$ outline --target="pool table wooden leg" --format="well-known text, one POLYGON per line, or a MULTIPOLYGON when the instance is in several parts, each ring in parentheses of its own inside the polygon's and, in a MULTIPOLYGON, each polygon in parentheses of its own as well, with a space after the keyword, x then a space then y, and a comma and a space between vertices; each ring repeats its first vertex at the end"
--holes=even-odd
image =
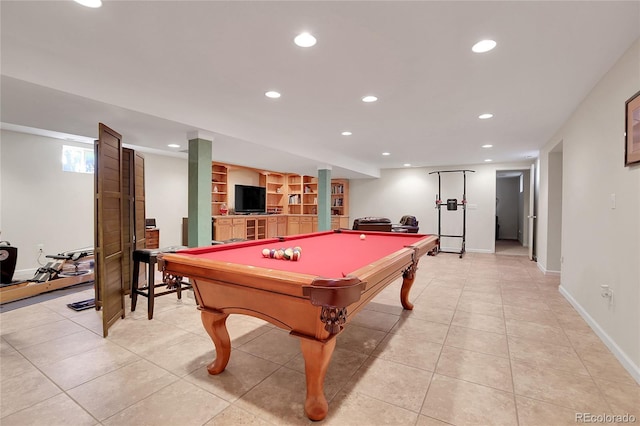
POLYGON ((228 314, 219 313, 201 310, 201 318, 205 329, 213 341, 216 349, 216 357, 214 361, 207 366, 208 373, 214 375, 223 372, 227 365, 230 358, 231 350, 230 338, 226 326, 226 321, 228 314))
POLYGON ((324 381, 329 363, 336 344, 335 336, 324 342, 302 337, 301 338, 301 347, 303 356, 305 360, 306 386, 307 391, 305 405, 305 412, 309 419, 316 421, 324 419, 328 411, 328 403, 325 397, 323 389, 324 381))
POLYGON ((418 260, 414 260, 414 261, 403 273, 403 280, 400 297, 403 308, 408 310, 412 310, 414 306, 409 300, 409 295, 412 285, 414 283, 418 260))

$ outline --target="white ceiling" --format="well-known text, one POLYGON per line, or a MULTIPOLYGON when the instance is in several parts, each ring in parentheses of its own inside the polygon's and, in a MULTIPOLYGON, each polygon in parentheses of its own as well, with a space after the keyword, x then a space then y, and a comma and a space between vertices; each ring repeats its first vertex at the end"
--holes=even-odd
POLYGON ((327 1, 323 2, 223 1, 105 1, 101 9, 89 9, 70 1, 1 1, 1 120, 4 127, 21 126, 95 138, 99 121, 121 132, 127 144, 169 152, 168 143, 179 143, 184 150, 188 131, 201 130, 214 134, 214 159, 256 167, 313 174, 317 167, 332 166, 336 177, 378 176, 381 168, 400 167, 405 163, 420 166, 478 164, 491 157, 496 162, 519 161, 536 154, 617 59, 640 35, 640 1, 587 1, 511 2, 327 1), (293 44, 294 36, 308 30, 319 40, 315 47, 304 49, 293 44), (497 40, 497 48, 486 54, 474 54, 469 48, 484 37, 497 40), (366 94, 378 95, 379 101, 368 105, 359 100, 366 94), (263 96, 267 90, 278 90, 283 96, 275 101, 263 96), (491 120, 478 120, 479 113, 493 112, 491 120), (354 132, 349 138, 339 135, 344 129, 354 132), (487 142, 495 146, 488 151, 479 147, 487 142))

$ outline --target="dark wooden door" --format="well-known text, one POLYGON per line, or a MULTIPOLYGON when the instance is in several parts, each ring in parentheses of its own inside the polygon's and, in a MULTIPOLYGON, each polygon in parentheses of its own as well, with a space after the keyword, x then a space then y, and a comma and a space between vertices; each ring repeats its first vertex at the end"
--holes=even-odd
MULTIPOLYGON (((144 156, 140 153, 128 148, 123 148, 123 211, 124 215, 123 224, 123 278, 124 292, 126 295, 130 294, 133 269, 132 255, 134 250, 146 248, 145 215, 144 156)), ((140 273, 139 282, 144 282, 146 268, 141 268, 140 273)))
POLYGON ((134 194, 134 161, 135 151, 124 147, 122 151, 123 157, 122 177, 123 207, 123 276, 124 294, 129 294, 133 268, 132 261, 132 253, 134 249, 135 239, 134 227, 135 217, 134 194))
POLYGON ((145 221, 146 217, 145 204, 145 162, 144 155, 134 151, 133 165, 134 179, 134 223, 135 249, 144 249, 146 245, 145 229, 146 225, 145 221))
POLYGON ((123 223, 124 217, 123 176, 122 172, 123 162, 122 136, 100 122, 99 127, 99 136, 96 146, 96 158, 97 162, 96 173, 95 202, 95 269, 96 309, 102 309, 103 325, 103 337, 108 336, 108 328, 125 315, 124 304, 123 255, 124 243, 123 223))

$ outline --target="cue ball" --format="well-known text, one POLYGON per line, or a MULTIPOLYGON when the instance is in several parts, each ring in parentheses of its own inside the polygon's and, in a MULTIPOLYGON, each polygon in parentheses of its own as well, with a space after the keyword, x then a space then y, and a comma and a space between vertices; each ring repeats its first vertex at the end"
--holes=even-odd
POLYGON ((360 237, 361 240, 365 240, 366 239, 366 235, 365 234, 361 234, 360 237))
POLYGON ((262 255, 267 258, 270 257, 270 250, 266 248, 262 250, 262 255))

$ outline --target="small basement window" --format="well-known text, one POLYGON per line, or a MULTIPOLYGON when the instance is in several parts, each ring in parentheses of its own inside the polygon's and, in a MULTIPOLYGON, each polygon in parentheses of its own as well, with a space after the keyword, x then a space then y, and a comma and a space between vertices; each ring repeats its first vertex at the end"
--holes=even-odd
POLYGON ((67 172, 86 173, 94 174, 95 169, 95 159, 94 150, 80 147, 64 145, 62 151, 62 170, 67 172))

